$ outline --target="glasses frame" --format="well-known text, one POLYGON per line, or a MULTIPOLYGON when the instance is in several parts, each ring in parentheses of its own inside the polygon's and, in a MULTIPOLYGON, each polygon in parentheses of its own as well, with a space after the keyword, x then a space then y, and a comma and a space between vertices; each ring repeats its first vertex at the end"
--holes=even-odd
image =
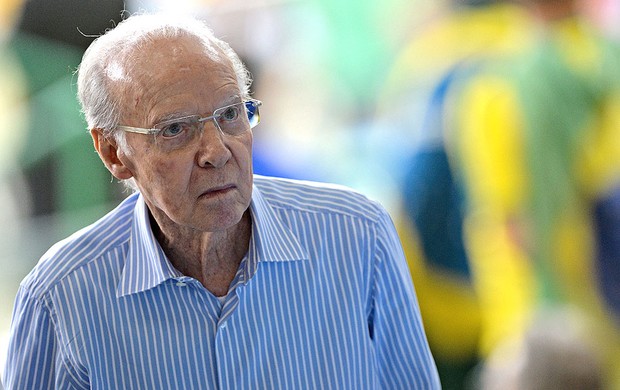
MULTIPOLYGON (((258 108, 262 105, 262 101, 254 99, 248 99, 241 102, 231 104, 218 108, 213 111, 213 115, 197 118, 200 124, 212 119, 216 126, 221 133, 226 134, 221 128, 217 120, 227 108, 241 104, 244 104, 244 108, 248 111, 248 103, 252 104, 255 109, 254 115, 259 117, 256 121, 249 121, 250 129, 254 128, 260 121, 260 115, 258 108)), ((150 135, 156 135, 163 130, 160 128, 144 128, 121 125, 118 125, 117 129, 128 132, 150 135)), ((194 114, 189 116, 179 117, 164 121, 161 123, 171 122, 195 116, 194 114)))

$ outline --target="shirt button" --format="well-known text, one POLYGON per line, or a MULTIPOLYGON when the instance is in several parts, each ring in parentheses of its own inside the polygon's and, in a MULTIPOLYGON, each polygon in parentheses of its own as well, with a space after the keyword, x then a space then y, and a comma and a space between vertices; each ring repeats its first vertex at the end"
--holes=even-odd
POLYGON ((187 284, 181 281, 177 281, 176 286, 183 287, 187 285, 187 284))

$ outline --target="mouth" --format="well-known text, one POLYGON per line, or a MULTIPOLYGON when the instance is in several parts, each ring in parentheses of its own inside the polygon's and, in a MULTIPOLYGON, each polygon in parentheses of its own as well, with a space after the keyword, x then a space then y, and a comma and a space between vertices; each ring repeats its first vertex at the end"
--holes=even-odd
POLYGON ((219 196, 224 195, 234 190, 237 187, 233 184, 229 184, 222 186, 214 187, 206 191, 200 195, 200 198, 211 198, 219 196))

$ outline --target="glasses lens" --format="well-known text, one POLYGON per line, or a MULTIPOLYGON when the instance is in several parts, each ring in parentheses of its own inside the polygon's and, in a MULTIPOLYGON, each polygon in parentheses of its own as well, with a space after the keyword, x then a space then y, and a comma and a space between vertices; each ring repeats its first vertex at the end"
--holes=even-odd
POLYGON ((245 102, 246 109, 251 129, 252 128, 256 126, 260 121, 260 117, 259 108, 260 102, 254 100, 250 100, 245 102))
POLYGON ((167 121, 157 126, 160 130, 159 132, 155 134, 155 141, 159 148, 163 150, 169 151, 185 147, 185 146, 193 141, 199 132, 201 124, 198 116, 190 116, 167 121))

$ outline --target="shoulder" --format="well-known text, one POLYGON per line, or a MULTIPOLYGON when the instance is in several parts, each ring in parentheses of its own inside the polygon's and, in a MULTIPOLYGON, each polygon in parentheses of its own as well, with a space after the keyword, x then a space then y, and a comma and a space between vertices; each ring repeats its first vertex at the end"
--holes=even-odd
POLYGON ((385 211, 380 204, 357 191, 342 185, 268 177, 256 175, 254 181, 255 186, 268 204, 273 208, 280 209, 294 210, 307 213, 323 213, 347 215, 351 217, 361 218, 376 221, 380 219, 385 211))
POLYGON ((54 244, 41 258, 37 264, 21 283, 22 287, 27 288, 34 297, 43 295, 68 276, 91 263, 103 255, 124 244, 129 240, 133 218, 133 211, 137 198, 137 194, 132 194, 113 210, 92 224, 79 230, 70 236, 54 244))

